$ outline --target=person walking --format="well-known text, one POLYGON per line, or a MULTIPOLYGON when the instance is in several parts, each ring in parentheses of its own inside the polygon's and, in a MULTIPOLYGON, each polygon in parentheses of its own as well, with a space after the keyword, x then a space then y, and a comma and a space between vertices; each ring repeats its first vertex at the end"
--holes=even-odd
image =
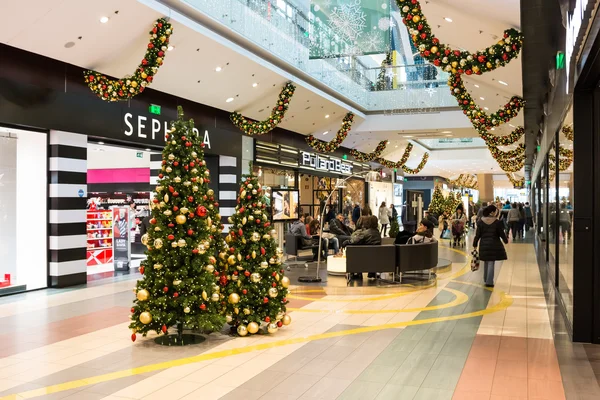
POLYGON ((473 243, 473 247, 476 248, 479 246, 479 259, 484 262, 484 269, 483 274, 484 282, 486 287, 494 287, 495 262, 500 261, 507 260, 507 254, 502 242, 509 243, 501 221, 497 219, 497 215, 498 211, 495 206, 487 206, 483 212, 483 216, 477 226, 476 234, 473 243))
POLYGON ((529 231, 533 226, 533 217, 531 208, 529 202, 526 202, 524 208, 526 219, 526 231, 529 231))
POLYGON ((391 211, 388 209, 385 202, 382 202, 379 208, 378 216, 379 214, 379 220, 381 224, 381 229, 382 237, 386 237, 387 228, 390 222, 391 211))
POLYGON ((511 208, 508 213, 507 219, 508 225, 508 227, 511 232, 513 241, 517 239, 517 233, 520 217, 520 213, 517 207, 517 203, 513 203, 511 208))
POLYGON ((524 233, 526 217, 523 203, 519 203, 518 207, 520 219, 519 217, 518 229, 518 233, 517 231, 518 236, 522 239, 524 238, 524 233))
POLYGON ((361 215, 361 209, 359 204, 358 201, 355 205, 355 206, 352 211, 352 221, 355 227, 361 215))

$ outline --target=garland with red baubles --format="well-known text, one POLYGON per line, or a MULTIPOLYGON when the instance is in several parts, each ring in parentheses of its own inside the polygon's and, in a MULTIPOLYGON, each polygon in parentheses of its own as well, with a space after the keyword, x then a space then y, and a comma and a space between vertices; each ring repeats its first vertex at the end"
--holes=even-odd
POLYGON ((334 139, 329 142, 325 142, 315 138, 312 134, 306 137, 306 141, 311 148, 318 152, 322 153, 333 152, 337 150, 346 138, 351 128, 353 122, 354 116, 353 112, 348 112, 344 118, 343 117, 342 125, 338 131, 334 139))
POLYGON ((282 121, 289 106, 289 102, 293 96, 296 87, 289 81, 280 92, 277 103, 268 118, 262 121, 253 121, 245 118, 244 116, 237 112, 231 113, 230 118, 233 124, 249 136, 254 136, 263 135, 273 130, 282 121))
POLYGON ((369 162, 379 158, 381 154, 385 149, 389 141, 385 140, 379 143, 374 152, 370 153, 364 153, 354 149, 352 149, 348 152, 357 160, 363 162, 369 162))
POLYGON ((408 160, 410 156, 413 146, 410 142, 407 146, 400 161, 396 162, 389 161, 385 159, 381 158, 378 158, 377 161, 378 162, 385 167, 389 169, 397 169, 402 167, 408 160))
POLYGON ((480 75, 505 65, 518 56, 523 43, 523 34, 515 29, 508 29, 504 31, 503 38, 497 43, 485 49, 472 53, 467 51, 455 50, 440 42, 432 32, 431 27, 422 11, 421 6, 418 0, 396 0, 405 24, 408 29, 414 43, 423 57, 436 66, 441 67, 447 72, 471 75, 473 74, 480 75))
POLYGON ((89 70, 84 72, 85 80, 89 87, 97 96, 106 101, 113 102, 127 100, 143 92, 145 88, 151 84, 155 75, 162 64, 168 48, 169 39, 173 31, 171 24, 164 18, 159 18, 154 24, 153 29, 149 32, 150 36, 150 40, 144 57, 140 64, 132 76, 128 76, 117 80, 110 79, 106 76, 95 71, 89 70))

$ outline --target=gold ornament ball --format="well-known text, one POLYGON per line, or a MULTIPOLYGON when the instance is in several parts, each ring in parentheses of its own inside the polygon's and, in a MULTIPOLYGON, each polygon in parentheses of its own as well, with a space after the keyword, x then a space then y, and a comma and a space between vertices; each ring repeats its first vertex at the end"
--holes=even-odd
POLYGON ((250 277, 250 279, 252 283, 256 283, 260 282, 262 278, 260 274, 258 273, 252 273, 250 277))
POLYGON ((214 191, 213 189, 209 189, 207 192, 208 197, 209 196, 213 196, 214 195, 214 191))
POLYGON ((231 293, 228 298, 228 301, 232 304, 237 304, 240 300, 240 296, 236 293, 231 293))
POLYGON ((253 334, 257 333, 259 329, 259 325, 255 322, 250 322, 247 327, 248 332, 252 334, 253 334))
POLYGON ((190 313, 190 311, 191 311, 189 307, 185 307, 184 309, 184 313, 190 313))
POLYGON ((277 248, 276 250, 276 254, 279 256, 282 256, 283 254, 283 250, 281 248, 277 248))
POLYGON ((179 239, 177 243, 178 246, 181 247, 185 247, 187 244, 185 240, 186 239, 179 239))
POLYGON ((246 326, 244 325, 239 325, 237 329, 237 331, 238 335, 242 336, 242 337, 247 335, 248 334, 248 330, 246 326))
POLYGON ((219 301, 220 297, 218 293, 217 294, 216 292, 211 295, 211 301, 215 302, 218 301, 219 301))
POLYGON ((252 238, 251 238, 253 242, 257 242, 259 241, 261 237, 259 233, 255 232, 252 233, 252 238))
POLYGON ((175 240, 174 242, 171 243, 172 247, 173 248, 177 248, 178 244, 175 240))
POLYGON ((412 20, 414 21, 412 22, 418 23, 421 19, 421 17, 417 15, 415 15, 416 16, 413 16, 412 20))
POLYGON ((437 46, 432 46, 430 51, 435 54, 436 53, 437 53, 439 49, 438 48, 437 46))
POLYGON ((187 219, 185 215, 178 215, 177 214, 176 219, 177 224, 181 225, 186 223, 187 219))
POLYGON ((277 235, 277 231, 274 229, 273 228, 270 232, 271 237, 275 238, 277 235))
POLYGON ((275 264, 276 262, 277 261, 273 258, 270 258, 269 263, 271 264, 275 264))
POLYGON ((282 321, 283 325, 288 325, 290 324, 292 320, 290 316, 286 314, 285 316, 284 314, 282 321))
MULTIPOLYGON (((170 167, 166 167, 166 172, 171 173, 172 172, 172 168, 170 167)), ((175 144, 174 142, 173 144, 175 144)))
POLYGON ((168 155, 168 159, 170 160, 174 160, 175 159, 175 155, 171 153, 171 154, 168 155))
POLYGON ((246 308, 245 309, 244 307, 243 312, 245 315, 250 315, 251 313, 250 309, 246 308))
POLYGON ((236 257, 234 255, 230 255, 228 258, 228 261, 229 265, 234 265, 236 262, 236 257))
POLYGON ((264 269, 268 268, 268 262, 264 261, 263 260, 260 264, 260 266, 263 270, 264 269))
POLYGON ((148 234, 144 234, 143 236, 142 234, 141 241, 143 245, 147 245, 148 243, 148 234))
POLYGON ((268 295, 273 298, 278 296, 278 291, 277 289, 272 287, 268 291, 268 295))
POLYGON ((139 319, 141 323, 145 325, 149 324, 152 320, 152 315, 148 312, 142 312, 140 315, 139 319))
POLYGON ((233 320, 233 319, 232 315, 228 315, 230 314, 226 315, 226 321, 227 323, 231 323, 233 320))
POLYGON ((281 279, 281 283, 284 288, 288 288, 290 284, 290 279, 286 276, 285 276, 281 279))
POLYGON ((170 210, 165 210, 163 214, 167 216, 171 216, 172 215, 172 211, 170 210))
POLYGON ((212 274, 214 272, 215 268, 214 266, 209 264, 205 268, 206 271, 212 274))
POLYGON ((276 333, 278 329, 277 325, 274 323, 270 323, 267 328, 268 333, 276 333))
POLYGON ((162 239, 158 238, 154 240, 154 248, 159 249, 163 247, 163 243, 162 239))
POLYGON ((139 301, 146 301, 149 297, 149 293, 146 289, 142 289, 137 292, 136 296, 139 301))

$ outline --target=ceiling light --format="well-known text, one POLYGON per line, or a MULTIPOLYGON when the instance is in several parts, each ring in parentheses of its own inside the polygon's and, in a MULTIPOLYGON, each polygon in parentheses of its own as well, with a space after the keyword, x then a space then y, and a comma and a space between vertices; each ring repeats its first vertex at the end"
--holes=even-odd
POLYGON ((451 18, 447 17, 443 18, 448 22, 453 22, 453 20, 451 18))
POLYGON ((229 98, 227 98, 226 101, 228 103, 233 101, 235 99, 231 97, 229 98))
POLYGON ((151 151, 151 149, 149 148, 144 149, 147 151, 151 151))
POLYGON ((447 134, 452 133, 452 131, 446 130, 447 131, 443 131, 440 133, 447 134))
POLYGON ((219 66, 217 66, 215 70, 217 72, 219 72, 223 69, 219 66))
POLYGON ((490 109, 488 107, 484 107, 484 108, 486 111, 490 109))
POLYGON ((253 82, 252 87, 257 87, 258 85, 258 83, 254 83, 253 82))
POLYGON ((328 133, 328 131, 326 131, 322 134, 325 135, 329 134, 328 133))
POLYGON ((396 145, 395 148, 398 148, 398 145, 396 145))
POLYGON ((480 97, 481 100, 485 100, 485 98, 484 97, 480 97))
POLYGON ((109 17, 104 16, 100 18, 100 22, 104 24, 108 22, 109 21, 109 17))
POLYGON ((174 46, 170 45, 167 47, 168 52, 169 51, 170 51, 174 50, 174 46))
POLYGON ((405 135, 402 137, 407 138, 411 138, 414 136, 409 135, 405 135))
POLYGON ((104 145, 104 142, 100 142, 102 141, 98 142, 99 145, 104 145))
POLYGON ((475 84, 473 85, 477 88, 479 88, 479 85, 475 84))
POLYGON ((508 86, 508 83, 505 82, 501 80, 498 81, 498 82, 503 85, 508 86))
POLYGON ((330 117, 328 113, 326 116, 325 114, 325 118, 329 118, 330 117))

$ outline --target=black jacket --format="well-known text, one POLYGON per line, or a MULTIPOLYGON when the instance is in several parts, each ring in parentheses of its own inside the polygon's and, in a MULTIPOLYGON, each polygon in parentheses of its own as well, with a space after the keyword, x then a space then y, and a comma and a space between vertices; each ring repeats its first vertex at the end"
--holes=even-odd
POLYGON ((507 254, 501 240, 505 243, 508 243, 508 239, 505 232, 502 222, 493 217, 484 217, 478 222, 476 234, 473 244, 474 249, 479 245, 479 259, 483 261, 494 261, 507 260, 507 254))
POLYGON ((329 221, 329 232, 336 235, 349 236, 353 233, 352 232, 346 225, 341 222, 336 218, 334 218, 329 221))
POLYGON ((377 229, 359 229, 354 232, 351 237, 350 242, 351 245, 380 245, 382 241, 380 233, 377 229))

